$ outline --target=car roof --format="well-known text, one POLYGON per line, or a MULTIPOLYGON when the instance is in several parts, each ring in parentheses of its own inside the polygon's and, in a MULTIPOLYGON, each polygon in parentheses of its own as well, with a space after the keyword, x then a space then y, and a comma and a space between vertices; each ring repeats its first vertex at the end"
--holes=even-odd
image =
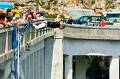
POLYGON ((78 18, 86 17, 90 17, 88 18, 94 17, 98 17, 105 18, 102 16, 82 16, 78 18))
POLYGON ((115 11, 117 12, 105 12, 102 14, 120 14, 120 11, 115 11))
MULTIPOLYGON (((93 15, 91 16, 92 15, 88 16, 85 17, 101 17, 103 16, 99 16, 93 15)), ((85 16, 80 16, 83 17, 85 16)))

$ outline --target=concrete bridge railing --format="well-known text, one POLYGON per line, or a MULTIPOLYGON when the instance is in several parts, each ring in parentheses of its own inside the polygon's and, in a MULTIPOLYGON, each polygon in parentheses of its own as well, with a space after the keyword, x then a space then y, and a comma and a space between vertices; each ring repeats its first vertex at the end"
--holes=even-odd
MULTIPOLYGON (((109 40, 120 40, 120 27, 108 27, 104 28, 96 27, 91 27, 85 26, 87 27, 71 25, 66 24, 65 26, 66 26, 64 30, 63 31, 63 36, 68 38, 87 39, 94 39, 109 40)), ((12 52, 13 54, 12 43, 12 32, 13 28, 6 28, 4 29, 0 29, 0 45, 1 43, 0 52, 0 63, 12 57, 13 56, 12 52)), ((31 44, 32 46, 35 42, 36 44, 38 40, 40 40, 39 38, 44 36, 47 35, 46 37, 50 35, 54 35, 53 30, 50 28, 39 29, 37 30, 32 27, 32 28, 29 29, 25 32, 24 37, 22 43, 22 48, 23 52, 25 50, 26 42, 32 43, 31 44)), ((23 27, 22 25, 21 27, 23 27)))
MULTIPOLYGON (((11 27, 12 28, 8 28, 0 29, 0 45, 1 43, 0 48, 0 63, 1 63, 7 60, 12 57, 13 57, 14 50, 12 48, 12 32, 13 28, 11 27)), ((26 32, 24 33, 23 40, 21 46, 21 50, 24 51, 25 51, 26 47, 26 42, 31 44, 32 45, 36 43, 41 40, 40 37, 42 38, 42 37, 46 38, 49 37, 49 36, 54 34, 53 31, 53 29, 47 27, 47 28, 40 29, 36 30, 35 28, 31 27, 32 28, 28 28, 26 32)), ((19 26, 22 27, 24 28, 24 26, 19 26)))
MULTIPOLYGON (((109 40, 120 40, 120 27, 108 27, 104 28, 96 27, 88 27, 87 25, 87 27, 71 25, 66 24, 65 26, 66 26, 64 30, 63 31, 63 36, 66 37, 70 38, 85 39, 94 39, 109 40)), ((4 29, 0 29, 0 45, 1 43, 0 52, 0 63, 7 59, 8 59, 13 56, 12 51, 13 53, 12 44, 12 32, 13 28, 6 28, 4 29)), ((28 29, 25 33, 24 36, 22 43, 22 49, 24 52, 26 43, 27 42, 31 43, 31 45, 35 43, 37 43, 38 40, 41 40, 39 38, 46 35, 46 34, 50 35, 53 35, 54 34, 52 29, 50 28, 39 29, 37 30, 33 28, 28 29), (49 34, 48 33, 49 31, 49 34), (50 33, 51 31, 51 34, 50 33)))
POLYGON ((85 27, 81 26, 67 25, 66 26, 66 27, 64 31, 64 37, 72 38, 83 39, 95 39, 110 40, 120 40, 120 27, 107 27, 103 28, 99 27, 93 27, 83 26, 85 27))

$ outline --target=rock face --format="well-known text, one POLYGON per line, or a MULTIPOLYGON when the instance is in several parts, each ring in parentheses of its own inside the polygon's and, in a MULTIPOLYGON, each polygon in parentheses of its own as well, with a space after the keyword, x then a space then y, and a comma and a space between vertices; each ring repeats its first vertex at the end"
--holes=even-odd
POLYGON ((116 0, 115 3, 116 6, 115 9, 119 9, 120 11, 120 0, 116 0))
POLYGON ((67 4, 67 6, 71 6, 69 5, 76 7, 76 6, 79 7, 92 8, 93 5, 97 7, 98 9, 98 7, 104 9, 105 9, 113 4, 114 4, 115 1, 113 0, 66 0, 67 4), (95 2, 94 3, 94 1, 95 1, 95 2))
MULTIPOLYGON (((72 7, 83 8, 87 8, 91 9, 100 8, 104 11, 108 10, 109 8, 110 10, 112 5, 112 9, 114 5, 116 9, 118 6, 119 8, 120 4, 119 6, 120 0, 57 0, 57 2, 59 4, 63 3, 61 4, 65 7, 72 7)), ((11 0, 13 1, 21 3, 22 1, 22 3, 30 1, 38 1, 36 0, 11 0)), ((39 2, 44 1, 56 1, 56 0, 38 0, 39 2)), ((4 1, 10 1, 8 0, 1 0, 4 1)))
MULTIPOLYGON (((100 11, 101 12, 97 12, 101 14, 106 11, 110 11, 111 9, 115 8, 116 4, 115 6, 115 1, 113 0, 66 0, 65 3, 66 3, 66 7, 75 7, 82 8, 95 9, 101 9, 96 11, 100 11)), ((61 0, 63 1, 65 0, 61 0)), ((120 1, 119 0, 119 2, 120 2, 120 1)))
POLYGON ((104 0, 97 0, 95 3, 96 6, 100 8, 105 8, 106 1, 104 0))

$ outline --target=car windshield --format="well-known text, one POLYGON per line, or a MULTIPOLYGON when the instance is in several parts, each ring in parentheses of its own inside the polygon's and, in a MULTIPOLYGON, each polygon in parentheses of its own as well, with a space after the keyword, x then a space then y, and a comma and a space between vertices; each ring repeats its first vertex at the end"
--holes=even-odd
POLYGON ((105 17, 110 18, 120 18, 120 12, 105 12, 104 15, 105 17))
POLYGON ((120 12, 118 11, 114 12, 108 12, 104 13, 104 15, 107 19, 108 22, 112 23, 116 23, 120 22, 120 12))
POLYGON ((107 14, 107 16, 105 17, 110 18, 116 18, 120 17, 120 14, 107 14))
POLYGON ((83 22, 87 20, 89 17, 91 20, 92 21, 101 21, 102 17, 103 16, 82 16, 82 17, 75 19, 82 22, 83 22))
POLYGON ((102 17, 103 16, 93 16, 92 19, 92 21, 101 21, 102 17))

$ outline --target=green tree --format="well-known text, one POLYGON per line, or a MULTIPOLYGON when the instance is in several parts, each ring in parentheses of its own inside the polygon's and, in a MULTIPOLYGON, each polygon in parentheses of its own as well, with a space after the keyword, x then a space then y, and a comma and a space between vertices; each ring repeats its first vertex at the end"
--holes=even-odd
POLYGON ((113 3, 113 0, 106 0, 106 2, 110 4, 113 3))
POLYGON ((50 9, 57 6, 57 0, 50 0, 46 2, 43 1, 42 0, 40 5, 44 8, 47 9, 50 9))
POLYGON ((91 0, 91 4, 95 4, 96 0, 91 0))

